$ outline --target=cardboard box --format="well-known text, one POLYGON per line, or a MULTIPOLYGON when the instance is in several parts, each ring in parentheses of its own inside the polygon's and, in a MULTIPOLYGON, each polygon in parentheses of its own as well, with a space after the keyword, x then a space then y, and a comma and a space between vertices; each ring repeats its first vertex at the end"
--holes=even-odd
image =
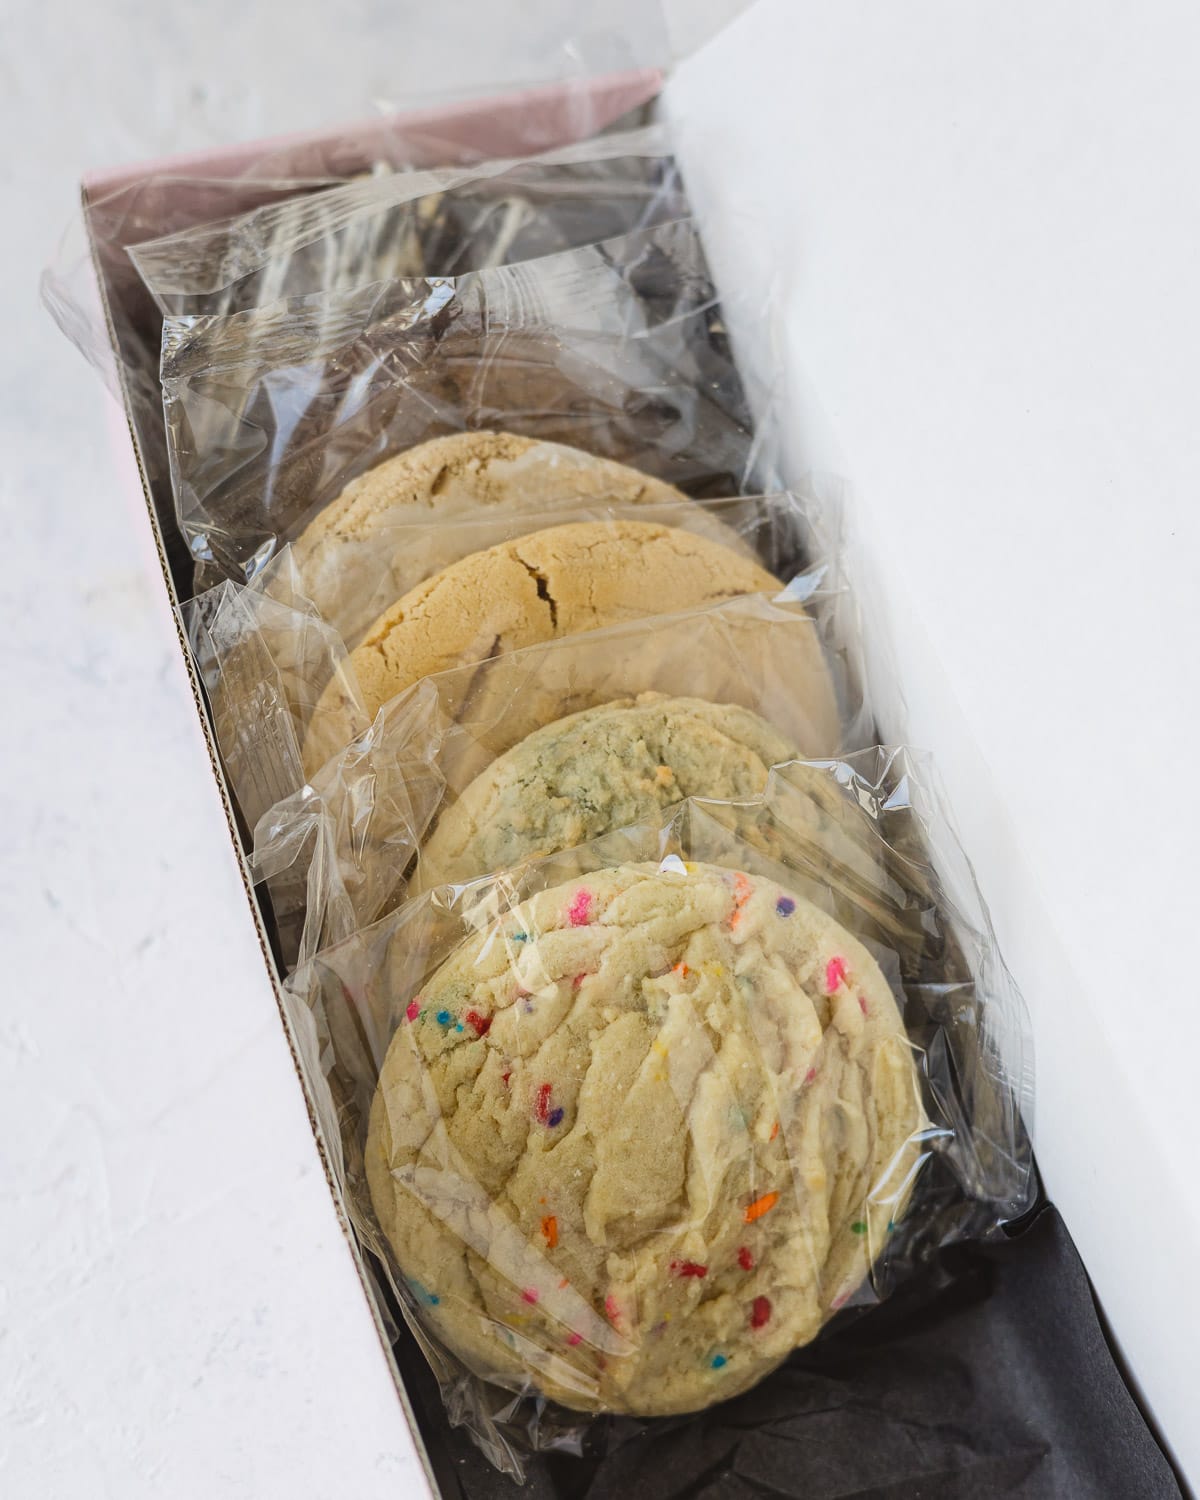
MULTIPOLYGON (((806 161, 805 150, 826 155, 829 142, 821 139, 809 104, 805 117, 813 135, 798 138, 799 126, 789 125, 790 99, 777 78, 774 91, 752 99, 750 60, 763 61, 763 39, 773 35, 778 45, 767 48, 769 77, 787 58, 801 56, 796 14, 781 5, 762 5, 703 53, 684 66, 666 89, 666 106, 679 128, 680 149, 690 190, 713 225, 726 225, 710 245, 722 285, 739 286, 760 273, 769 253, 777 264, 820 240, 823 212, 838 225, 837 198, 824 203, 816 190, 804 200, 805 213, 781 218, 770 202, 794 206, 794 198, 779 194, 787 173, 806 161), (734 78, 739 81, 717 112, 704 106, 734 78), (746 226, 758 224, 762 235, 746 235, 746 226)), ((915 564, 902 552, 889 557, 877 537, 892 535, 887 517, 868 507, 860 516, 860 539, 868 522, 883 521, 875 540, 864 541, 862 583, 876 584, 874 641, 888 643, 902 666, 904 692, 896 692, 890 663, 882 652, 875 658, 876 698, 884 704, 884 731, 895 740, 914 736, 933 745, 947 764, 954 801, 961 810, 964 794, 980 787, 988 808, 1001 807, 1002 793, 988 774, 970 727, 962 734, 954 697, 940 664, 937 630, 898 588, 892 569, 915 564)), ((161 213, 160 233, 213 213, 206 179, 242 170, 262 147, 151 165, 91 178, 84 188, 85 213, 93 227, 97 268, 114 345, 127 366, 153 372, 158 362, 154 315, 118 242, 95 233, 105 205, 144 191, 147 181, 170 174, 171 185, 157 181, 158 206, 143 204, 143 211, 161 213)), ((573 117, 568 91, 553 88, 403 118, 406 128, 498 155, 540 150, 569 138, 573 117)), ((820 296, 799 276, 775 292, 778 328, 786 348, 798 426, 797 466, 806 466, 813 452, 833 453, 839 467, 856 475, 854 462, 846 463, 835 434, 844 411, 831 414, 812 396, 805 375, 810 373, 819 391, 821 369, 808 367, 812 348, 828 351, 848 329, 838 326, 836 310, 819 315, 820 296)), ((175 532, 158 413, 128 384, 123 392, 151 521, 169 594, 175 604, 190 591, 190 560, 175 532)), ((370 161, 372 131, 327 132, 270 143, 271 176, 307 177, 364 168, 370 161)), ((398 1367, 389 1345, 384 1314, 340 1204, 337 1205, 433 1494, 449 1482, 436 1468, 420 1435, 407 1384, 422 1378, 418 1366, 398 1367)), ((611 119, 650 99, 662 82, 658 74, 642 72, 593 84, 594 124, 611 119)), ((1134 1372, 1153 1390, 1169 1434, 1186 1451, 1187 1434, 1167 1392, 1160 1393, 1151 1345, 1147 1351, 1132 1320, 1116 1334, 1146 1354, 1134 1372)), ((204 708, 203 694, 181 634, 215 777, 221 789, 231 836, 239 847, 244 845, 204 708)), ((1012 849, 1005 834, 986 841, 985 894, 1007 893, 1011 869, 1001 866, 1012 849)), ((830 58, 857 41, 850 20, 843 25, 804 6, 813 34, 821 37, 830 58)), ((885 468, 868 468, 873 506, 909 504, 932 524, 936 512, 917 503, 909 489, 889 490, 885 468)), ((279 996, 267 922, 247 881, 247 897, 271 981, 279 996)), ((252 206, 256 193, 272 191, 260 176, 245 178, 245 196, 224 211, 252 206)), ((1022 921, 1022 902, 1005 900, 1002 937, 1022 921)), ((1029 956, 1053 964, 1053 930, 1034 943, 1029 956)), ((1082 1198, 1073 1203, 1072 1226, 1091 1228, 1092 1219, 1082 1198)), ((755 331, 734 326, 740 348, 754 359, 755 331)), ((967 830, 969 853, 980 847, 977 803, 967 830)), ((940 31, 940 45, 967 48, 966 33, 940 31)), ((886 256, 870 261, 877 289, 887 281, 886 256)), ((888 367, 902 389, 902 360, 893 343, 888 367)), ((1191 1229, 1179 1239, 1178 1251, 1200 1244, 1191 1229)), ((938 27, 933 7, 926 13, 927 39, 938 27)), ((864 434, 858 411, 847 425, 857 438, 864 434)), ((1105 1263, 1114 1277, 1136 1261, 1105 1263)), ((1153 1132, 1141 1135, 1141 1145, 1153 1153, 1153 1132)), ((1103 1190, 1116 1198, 1120 1186, 1110 1180, 1103 1190)), ((820 95, 820 77, 809 78, 814 96, 820 95)), ((827 87, 824 101, 832 113, 836 103, 827 87)), ((822 185, 806 167, 803 180, 822 185)), ((1051 1185, 1060 1197, 1068 1179, 1051 1185)), ((879 58, 877 80, 889 71, 879 58)), ((915 452, 905 454, 905 464, 916 465, 915 452)), ((896 49, 916 46, 896 37, 896 49)), ((1131 1319, 1146 1305, 1131 1304, 1131 1319)), ((931 118, 946 123, 931 104, 931 118)))

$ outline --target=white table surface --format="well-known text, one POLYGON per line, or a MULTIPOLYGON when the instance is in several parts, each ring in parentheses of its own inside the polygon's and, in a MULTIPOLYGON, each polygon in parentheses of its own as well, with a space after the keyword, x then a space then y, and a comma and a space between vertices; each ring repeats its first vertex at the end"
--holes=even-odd
MULTIPOLYGON (((4 722, 0 800, 0 927, 9 971, 0 1008, 0 1494, 7 1500, 236 1500, 240 1497, 398 1497, 426 1493, 409 1436, 321 1171, 210 773, 117 407, 37 303, 37 279, 73 213, 84 170, 367 115, 385 103, 636 62, 653 29, 646 5, 612 0, 601 17, 583 0, 354 4, 333 11, 314 0, 259 5, 17 0, 4 8, 0 62, 0 327, 0 505, 8 564, 0 605, 4 722), (569 41, 614 21, 620 36, 569 41)), ((693 33, 736 7, 736 0, 713 0, 681 17, 693 33)))

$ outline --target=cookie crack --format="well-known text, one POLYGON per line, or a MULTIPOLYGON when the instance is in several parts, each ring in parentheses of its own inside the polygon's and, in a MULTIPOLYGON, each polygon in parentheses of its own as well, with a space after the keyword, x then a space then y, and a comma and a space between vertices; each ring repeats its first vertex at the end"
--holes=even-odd
POLYGON ((557 603, 550 591, 548 579, 545 574, 516 553, 516 559, 534 581, 538 598, 546 604, 548 609, 551 627, 557 631, 557 603))

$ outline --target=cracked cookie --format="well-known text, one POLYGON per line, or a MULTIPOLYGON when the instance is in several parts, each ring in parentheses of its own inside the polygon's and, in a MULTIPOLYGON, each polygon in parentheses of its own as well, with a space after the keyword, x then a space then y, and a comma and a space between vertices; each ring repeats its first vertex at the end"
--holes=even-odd
MULTIPOLYGON (((380 706, 423 677, 540 642, 638 618, 680 611, 750 593, 776 594, 784 585, 755 561, 726 546, 679 528, 631 520, 572 523, 543 529, 462 558, 407 593, 376 620, 347 660, 369 720, 380 706)), ((358 720, 344 685, 336 678, 325 687, 304 746, 304 763, 309 775, 355 736, 358 720)), ((820 658, 820 646, 813 631, 810 649, 820 658)))
POLYGON ((746 1390, 809 1339, 864 1281, 908 1199, 924 1121, 914 1060, 891 989, 868 951, 832 918, 796 894, 732 869, 675 862, 614 867, 536 894, 463 942, 405 1005, 383 1065, 371 1112, 364 1162, 375 1213, 428 1326, 477 1373, 516 1388, 529 1387, 572 1408, 656 1415, 696 1410, 746 1390))
MULTIPOLYGON (((536 440, 505 432, 473 431, 432 439, 389 458, 348 484, 341 494, 322 510, 292 545, 292 556, 306 594, 351 649, 388 605, 428 576, 478 547, 467 527, 451 524, 429 533, 418 552, 396 529, 435 520, 442 524, 482 519, 479 508, 486 507, 488 516, 542 511, 577 504, 685 503, 687 497, 672 486, 632 468, 567 445, 536 440)), ((702 529, 707 513, 697 506, 696 524, 702 529)), ((711 535, 717 535, 720 523, 708 522, 711 535)))
MULTIPOLYGON (((556 720, 526 737, 477 776, 442 814, 420 853, 420 888, 461 881, 581 844, 609 831, 653 818, 690 796, 723 799, 749 798, 763 793, 772 764, 801 758, 803 752, 760 716, 738 705, 712 703, 699 698, 647 693, 635 699, 621 699, 556 720)), ((819 792, 826 778, 814 773, 819 792)))

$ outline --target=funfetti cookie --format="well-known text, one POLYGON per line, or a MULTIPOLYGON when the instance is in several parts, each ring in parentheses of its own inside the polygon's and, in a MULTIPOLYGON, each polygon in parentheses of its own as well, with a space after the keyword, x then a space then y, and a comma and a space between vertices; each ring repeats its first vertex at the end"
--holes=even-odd
MULTIPOLYGON (((686 497, 672 486, 632 468, 562 444, 543 442, 505 432, 475 431, 436 438, 388 458, 353 481, 315 517, 292 546, 293 561, 305 593, 351 649, 386 607, 427 577, 479 547, 461 521, 592 504, 688 503, 686 497), (432 521, 440 524, 416 542, 402 531, 432 521)), ((702 529, 707 512, 697 505, 694 524, 702 529)), ((714 534, 723 528, 711 521, 714 534)))
POLYGON ((723 867, 623 865, 541 892, 470 937, 409 998, 398 997, 399 1025, 386 1055, 370 1117, 365 1167, 375 1213, 430 1329, 477 1374, 535 1390, 570 1407, 649 1416, 694 1411, 746 1390, 817 1332, 864 1280, 908 1202, 924 1120, 913 1057, 891 989, 866 949, 824 912, 777 884, 723 867))
POLYGON ((492 762, 442 814, 420 853, 419 888, 465 880, 584 843, 609 831, 656 818, 687 797, 738 799, 758 796, 766 787, 771 765, 799 758, 804 752, 760 716, 737 705, 711 703, 697 698, 648 693, 568 715, 539 729, 492 762))
MULTIPOLYGON (((606 522, 581 522, 546 528, 462 558, 406 594, 375 621, 347 661, 368 722, 383 704, 423 677, 490 658, 520 647, 629 620, 675 612, 749 593, 778 593, 783 584, 753 560, 708 538, 674 527, 625 519, 606 522)), ((356 734, 362 723, 351 708, 344 684, 336 678, 324 689, 303 751, 309 775, 356 734)), ((814 633, 810 648, 820 658, 820 646, 814 633)))

